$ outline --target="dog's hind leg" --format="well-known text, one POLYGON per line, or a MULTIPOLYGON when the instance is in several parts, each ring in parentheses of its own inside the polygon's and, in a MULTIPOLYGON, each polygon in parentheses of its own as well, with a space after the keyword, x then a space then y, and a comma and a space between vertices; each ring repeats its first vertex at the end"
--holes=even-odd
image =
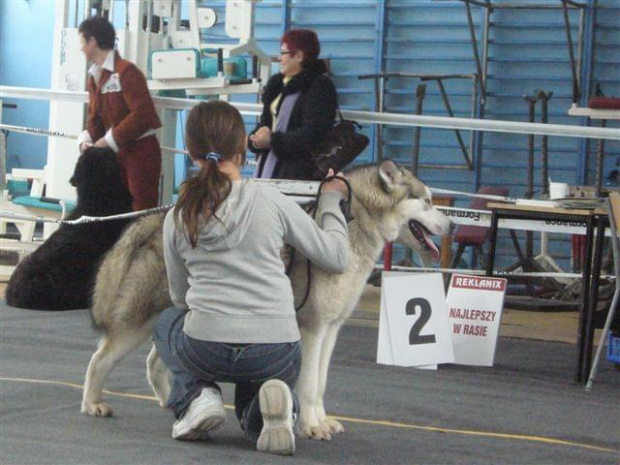
POLYGON ((327 326, 322 324, 317 328, 300 328, 302 339, 302 363, 300 375, 297 385, 296 391, 300 402, 299 433, 301 437, 322 440, 331 440, 329 428, 325 423, 322 424, 317 416, 317 399, 319 383, 319 376, 321 352, 327 330, 327 326))
POLYGON ((149 329, 153 325, 145 325, 138 331, 119 331, 112 334, 106 334, 100 342, 99 347, 90 360, 86 375, 81 411, 89 415, 97 417, 105 417, 113 415, 113 411, 109 404, 101 401, 103 386, 110 371, 127 355, 146 341, 150 333, 149 329))
POLYGON ((161 407, 165 407, 171 390, 169 378, 170 373, 167 367, 159 355, 154 345, 153 345, 149 353, 146 361, 147 369, 147 378, 158 400, 161 407))
POLYGON ((339 331, 344 321, 340 320, 330 324, 328 328, 321 348, 319 369, 318 386, 316 405, 317 418, 323 427, 329 429, 331 434, 335 434, 343 432, 344 428, 342 424, 336 420, 327 417, 324 406, 324 398, 326 390, 327 379, 330 362, 336 342, 339 331))

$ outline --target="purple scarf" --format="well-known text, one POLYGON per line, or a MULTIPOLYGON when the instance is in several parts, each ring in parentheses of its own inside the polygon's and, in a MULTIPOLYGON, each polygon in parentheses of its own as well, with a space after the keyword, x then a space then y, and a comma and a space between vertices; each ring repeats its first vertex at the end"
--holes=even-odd
MULTIPOLYGON (((275 132, 285 132, 288 126, 294 105, 295 105, 300 94, 300 92, 296 92, 296 93, 286 96, 281 104, 276 123, 275 132)), ((260 162, 257 166, 254 175, 256 177, 268 179, 272 179, 278 160, 271 148, 263 165, 262 173, 261 171, 259 175, 260 162)))

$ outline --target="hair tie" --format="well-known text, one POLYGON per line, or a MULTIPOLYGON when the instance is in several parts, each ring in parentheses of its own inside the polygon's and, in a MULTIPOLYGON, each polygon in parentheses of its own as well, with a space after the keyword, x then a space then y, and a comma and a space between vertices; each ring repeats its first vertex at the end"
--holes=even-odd
POLYGON ((215 152, 209 152, 208 154, 204 155, 204 159, 207 161, 212 160, 216 162, 221 161, 222 159, 221 155, 215 152))

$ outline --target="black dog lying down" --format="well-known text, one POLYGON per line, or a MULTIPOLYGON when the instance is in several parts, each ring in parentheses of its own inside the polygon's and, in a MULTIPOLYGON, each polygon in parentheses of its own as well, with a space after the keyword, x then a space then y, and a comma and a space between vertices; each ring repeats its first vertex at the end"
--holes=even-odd
MULTIPOLYGON (((101 259, 107 250, 113 246, 130 219, 70 225, 62 225, 34 252, 19 264, 11 276, 6 291, 6 300, 9 305, 21 308, 49 310, 65 310, 89 308, 93 283, 101 259)), ((115 155, 110 149, 90 148, 78 160, 71 182, 77 189, 77 205, 67 219, 76 219, 82 216, 105 216, 128 212, 132 210, 132 198, 120 175, 120 168, 115 155)))

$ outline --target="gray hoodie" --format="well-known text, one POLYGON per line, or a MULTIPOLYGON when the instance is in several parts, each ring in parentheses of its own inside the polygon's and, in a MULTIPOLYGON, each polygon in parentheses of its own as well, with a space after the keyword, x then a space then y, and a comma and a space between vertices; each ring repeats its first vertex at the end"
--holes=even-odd
POLYGON ((279 253, 284 244, 289 244, 306 256, 316 265, 330 273, 342 273, 348 264, 349 248, 347 225, 338 205, 343 196, 335 192, 326 192, 322 194, 315 222, 292 200, 270 186, 247 180, 233 182, 232 192, 216 214, 223 222, 211 218, 199 233, 197 248, 192 249, 183 232, 175 223, 173 210, 169 211, 164 222, 164 254, 172 302, 177 308, 188 311, 185 317, 184 330, 190 337, 201 340, 235 343, 277 343, 298 341, 300 337, 295 315, 292 289, 279 253))

